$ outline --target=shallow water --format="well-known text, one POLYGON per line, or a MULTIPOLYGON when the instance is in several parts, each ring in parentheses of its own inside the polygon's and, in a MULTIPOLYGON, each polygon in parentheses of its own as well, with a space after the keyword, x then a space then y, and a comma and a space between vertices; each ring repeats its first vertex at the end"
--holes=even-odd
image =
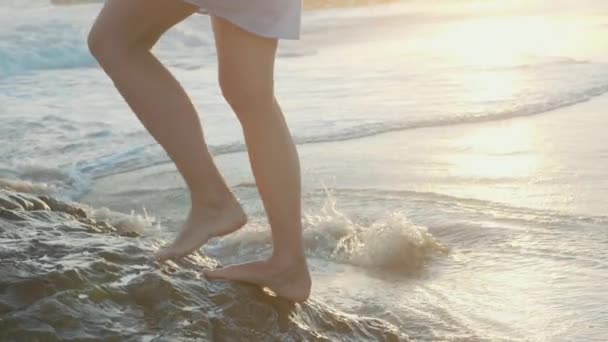
MULTIPOLYGON (((603 290, 608 280, 606 194, 608 190, 608 153, 605 136, 608 83, 608 8, 604 1, 509 1, 442 1, 402 1, 365 5, 335 1, 309 4, 305 10, 302 41, 281 41, 276 76, 277 92, 302 157, 305 239, 314 279, 313 300, 289 320, 293 340, 324 333, 329 339, 376 340, 361 329, 393 339, 394 328, 417 340, 484 341, 605 341, 608 335, 608 303, 603 290), (383 321, 360 321, 359 316, 377 318, 383 321)), ((64 224, 65 215, 44 211, 16 211, 26 221, 4 221, 0 250, 16 268, 1 274, 11 279, 17 271, 34 284, 42 284, 62 264, 55 291, 34 286, 35 300, 3 305, 2 325, 60 338, 94 336, 143 339, 165 332, 182 339, 208 337, 216 322, 192 307, 220 305, 206 294, 228 292, 229 304, 242 297, 265 310, 282 311, 252 290, 200 282, 196 268, 260 258, 271 251, 268 227, 251 172, 237 120, 222 99, 217 86, 213 40, 206 16, 196 16, 172 29, 154 50, 185 85, 200 111, 209 145, 223 174, 250 216, 250 223, 240 232, 204 246, 202 256, 175 266, 176 277, 148 264, 143 256, 172 238, 189 206, 184 184, 164 153, 145 132, 87 52, 84 37, 100 5, 54 6, 45 1, 0 1, 0 138, 0 187, 84 203, 89 217, 141 237, 124 237, 111 233, 88 233, 89 228, 64 224), (70 286, 83 272, 118 284, 106 307, 97 302, 80 308, 94 285, 86 279, 70 286), (49 226, 74 250, 48 256, 16 254, 18 245, 28 249, 39 229, 41 246, 53 246, 49 226), (60 307, 74 316, 107 317, 108 330, 96 324, 51 321, 57 298, 70 298, 60 307), (137 304, 137 292, 167 294, 160 303, 137 304), (123 308, 136 329, 120 335, 127 323, 116 322, 123 308), (158 305, 169 306, 167 318, 159 316, 158 305), (182 319, 192 319, 191 328, 180 330, 182 319), (94 248, 91 256, 76 254, 94 248)), ((221 316, 251 330, 239 334, 262 333, 263 339, 276 339, 277 322, 248 321, 238 303, 221 316)), ((0 284, 4 301, 19 298, 5 281, 0 284)))

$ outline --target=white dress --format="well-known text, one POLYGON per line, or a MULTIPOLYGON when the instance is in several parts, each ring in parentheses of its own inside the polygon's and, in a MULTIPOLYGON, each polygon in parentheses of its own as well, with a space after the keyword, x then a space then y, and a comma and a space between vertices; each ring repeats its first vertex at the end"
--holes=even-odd
POLYGON ((250 32, 264 37, 286 39, 299 39, 300 31, 302 8, 302 0, 183 0, 199 7, 201 13, 209 14, 223 18, 250 32))

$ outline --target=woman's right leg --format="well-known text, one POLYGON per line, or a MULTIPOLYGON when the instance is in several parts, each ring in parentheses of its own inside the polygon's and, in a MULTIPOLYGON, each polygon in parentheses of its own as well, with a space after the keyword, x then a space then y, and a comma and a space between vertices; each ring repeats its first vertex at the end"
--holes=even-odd
POLYGON ((163 33, 195 12, 197 8, 178 0, 107 0, 89 35, 89 46, 92 53, 136 115, 151 134, 162 146, 174 162, 189 187, 192 204, 190 212, 181 231, 173 244, 158 253, 157 258, 163 260, 182 257, 197 249, 211 237, 224 235, 236 230, 246 223, 245 213, 225 183, 214 163, 205 143, 202 129, 196 110, 180 84, 150 51, 163 33))
POLYGON ((220 85, 224 96, 235 112, 242 126, 253 173, 268 219, 272 231, 273 249, 272 255, 267 259, 229 266, 221 269, 205 272, 207 277, 226 279, 256 284, 271 289, 278 296, 295 301, 305 301, 310 295, 311 281, 306 259, 302 234, 301 203, 301 181, 299 157, 284 116, 279 104, 274 95, 274 68, 278 39, 262 37, 247 31, 227 20, 219 17, 212 17, 218 57, 220 85))

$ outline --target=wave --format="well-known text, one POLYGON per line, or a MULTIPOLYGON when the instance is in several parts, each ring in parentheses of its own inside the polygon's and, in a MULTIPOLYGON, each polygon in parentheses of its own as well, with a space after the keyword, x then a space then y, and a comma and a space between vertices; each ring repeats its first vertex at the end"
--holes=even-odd
POLYGON ((14 170, 10 169, 0 171, 0 188, 29 193, 54 195, 67 199, 76 199, 82 196, 90 189, 91 179, 84 174, 73 168, 68 167, 62 168, 48 167, 36 164, 29 164, 20 166, 14 170))
MULTIPOLYGON (((362 124, 342 129, 336 132, 305 136, 294 135, 294 142, 298 145, 304 145, 347 141, 377 136, 382 134, 427 128, 444 127, 497 121, 539 115, 585 102, 608 92, 608 83, 569 94, 565 94, 558 98, 539 103, 527 104, 517 108, 496 112, 490 112, 480 115, 460 115, 453 113, 435 119, 411 121, 386 121, 362 124)), ((165 153, 155 144, 136 147, 121 153, 106 156, 82 165, 81 171, 91 174, 93 178, 101 178, 113 175, 129 172, 170 162, 165 153)), ((216 156, 244 152, 248 149, 243 142, 234 142, 220 145, 209 146, 210 152, 216 156)))
MULTIPOLYGON (((28 0, 28 5, 23 9, 18 8, 8 13, 0 13, 0 18, 3 22, 4 27, 0 32, 0 78, 31 72, 47 70, 87 68, 96 67, 97 63, 89 51, 86 40, 94 19, 94 15, 99 9, 99 4, 104 0, 52 0, 52 7, 46 0, 46 7, 32 5, 28 0), (90 4, 92 6, 70 6, 90 4), (11 12, 15 14, 10 16, 11 12)), ((194 69, 202 66, 192 66, 188 63, 184 64, 179 51, 190 51, 189 57, 194 53, 202 57, 215 58, 211 34, 201 35, 201 24, 208 25, 199 21, 190 21, 167 32, 167 37, 160 42, 161 54, 168 54, 167 59, 171 61, 171 66, 194 69)))
POLYGON ((66 340, 268 340, 295 340, 302 341, 325 340, 358 341, 370 339, 380 341, 407 341, 407 336, 392 325, 382 320, 344 314, 313 298, 297 305, 270 295, 256 287, 226 282, 211 282, 200 278, 200 269, 218 267, 218 261, 196 254, 177 262, 160 265, 151 262, 150 257, 161 243, 150 237, 122 232, 109 223, 95 219, 77 204, 64 203, 49 196, 27 194, 3 190, 0 196, 0 340, 66 340))
POLYGON ((50 188, 47 184, 43 183, 39 183, 39 184, 28 181, 20 180, 16 180, 4 179, 0 178, 0 189, 9 189, 14 191, 30 193, 42 194, 46 194, 51 192, 50 188))
MULTIPOLYGON (((331 192, 326 192, 324 205, 317 212, 307 213, 303 218, 305 247, 309 256, 379 271, 396 271, 402 274, 407 274, 419 271, 435 256, 444 255, 449 249, 433 236, 426 227, 413 223, 401 212, 390 213, 373 222, 358 222, 336 209, 336 201, 331 192)), ((261 250, 270 248, 271 242, 267 226, 253 223, 245 229, 223 239, 222 243, 210 248, 211 252, 226 257, 241 258, 245 255, 259 255, 261 250)))
MULTIPOLYGON (((88 216, 95 220, 106 222, 117 229, 115 230, 122 234, 136 234, 141 235, 154 233, 154 235, 158 234, 159 230, 158 222, 155 217, 148 214, 143 207, 143 214, 136 214, 134 211, 129 214, 113 211, 105 207, 99 208, 93 208, 83 204, 79 204, 77 208, 86 212, 88 216)), ((51 201, 57 205, 58 201, 52 196, 65 194, 65 191, 58 191, 55 185, 47 183, 33 182, 28 180, 0 178, 0 191, 8 191, 43 196, 43 200, 47 202, 51 201)), ((68 176, 58 170, 46 169, 36 169, 30 172, 34 172, 53 175, 58 179, 62 180, 68 176)), ((17 201, 27 208, 42 207, 47 208, 43 205, 27 204, 27 201, 19 200, 20 196, 11 195, 7 196, 17 201)), ((65 207, 65 203, 58 206, 65 207)))
POLYGON ((304 219, 305 226, 304 235, 307 247, 315 257, 324 257, 345 263, 374 269, 391 270, 400 270, 404 272, 419 271, 433 256, 448 253, 448 248, 442 244, 430 233, 426 227, 412 223, 402 212, 391 213, 376 221, 369 223, 356 223, 335 208, 336 201, 330 196, 318 215, 306 215, 304 219))
POLYGON ((78 68, 95 66, 96 62, 90 54, 86 45, 86 32, 83 26, 78 23, 64 22, 49 19, 42 23, 21 23, 11 27, 3 29, 0 35, 0 78, 25 72, 54 69, 78 68))
MULTIPOLYGON (((0 171, 0 178, 7 178, 33 182, 46 187, 56 196, 64 196, 70 199, 77 199, 86 194, 90 187, 91 181, 110 176, 139 170, 171 162, 160 146, 155 143, 149 143, 134 147, 114 149, 120 151, 86 160, 81 160, 74 163, 56 166, 32 165, 21 167, 10 177, 6 177, 0 171)), ((395 122, 380 122, 368 124, 364 124, 342 129, 336 132, 307 136, 295 136, 294 140, 299 145, 336 142, 352 140, 376 136, 388 133, 416 129, 479 123, 528 116, 539 115, 550 111, 584 102, 608 92, 608 84, 594 87, 582 91, 564 95, 560 98, 540 103, 532 104, 506 111, 475 116, 458 116, 428 120, 395 122)), ((246 145, 240 141, 226 144, 214 145, 208 147, 214 156, 236 153, 246 152, 246 145)), ((46 116, 43 120, 66 121, 62 118, 46 116)))
MULTIPOLYGON (((35 71, 63 69, 90 68, 97 65, 87 46, 87 36, 99 7, 103 1, 85 0, 54 0, 51 6, 47 0, 45 6, 22 6, 26 8, 14 8, 6 13, 0 12, 0 18, 4 26, 0 33, 0 77, 12 76, 35 71), (91 6, 71 6, 89 4, 91 6)), ((190 20, 181 23, 168 32, 155 49, 162 58, 168 60, 170 66, 185 69, 198 69, 208 64, 202 60, 215 60, 213 37, 208 22, 204 20, 190 20), (192 63, 192 54, 199 56, 198 63, 192 63)), ((296 55, 301 55, 301 53, 291 51, 296 55)))
POLYGON ((527 104, 518 108, 497 112, 491 112, 479 115, 458 115, 458 113, 452 113, 441 118, 425 120, 411 121, 388 121, 359 125, 333 134, 317 136, 303 137, 295 137, 298 144, 306 144, 345 141, 369 137, 392 132, 396 132, 415 129, 462 125, 495 121, 538 115, 562 108, 571 106, 588 101, 595 97, 602 95, 608 92, 608 83, 603 85, 594 87, 581 91, 562 95, 562 97, 539 103, 527 104))
MULTIPOLYGON (((504 219, 553 228, 558 224, 568 227, 585 225, 600 226, 608 224, 608 216, 568 214, 558 210, 524 207, 498 202, 473 198, 459 197, 441 193, 409 190, 397 190, 370 188, 342 188, 331 188, 331 192, 335 197, 379 202, 384 201, 402 202, 406 200, 427 203, 435 207, 444 207, 461 212, 476 212, 484 214, 491 213, 493 219, 504 219)), ((328 189, 324 188, 317 188, 308 193, 307 196, 314 196, 318 198, 326 198, 328 189)), ((255 183, 241 183, 236 187, 255 187, 255 183)))

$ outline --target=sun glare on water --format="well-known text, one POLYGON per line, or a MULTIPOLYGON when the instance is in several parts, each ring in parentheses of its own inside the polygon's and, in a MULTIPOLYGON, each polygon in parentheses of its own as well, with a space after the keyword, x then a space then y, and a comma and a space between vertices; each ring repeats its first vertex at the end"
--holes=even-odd
POLYGON ((516 64, 522 64, 532 57, 545 55, 550 48, 555 45, 555 38, 552 23, 540 16, 528 17, 492 17, 466 21, 438 35, 430 44, 430 48, 449 55, 463 64, 484 67, 508 66, 516 64))
POLYGON ((450 173, 455 176, 476 179, 526 178, 532 177, 540 162, 537 156, 530 152, 534 143, 534 128, 527 123, 519 122, 481 128, 472 131, 457 141, 458 148, 465 153, 454 153, 449 157, 450 173))

